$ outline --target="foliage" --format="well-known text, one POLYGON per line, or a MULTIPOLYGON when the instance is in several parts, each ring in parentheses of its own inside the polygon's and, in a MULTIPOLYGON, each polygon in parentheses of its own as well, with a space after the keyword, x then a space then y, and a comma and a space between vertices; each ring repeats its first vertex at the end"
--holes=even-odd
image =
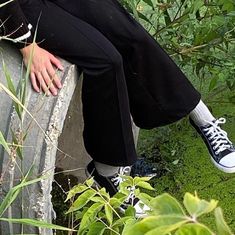
POLYGON ((89 234, 102 234, 111 235, 115 234, 130 235, 140 235, 144 234, 153 235, 163 235, 167 234, 182 235, 211 235, 215 234, 222 235, 232 235, 232 232, 224 220, 221 208, 217 206, 218 201, 212 200, 209 202, 201 199, 195 194, 186 193, 183 202, 183 206, 173 197, 166 193, 155 197, 151 197, 146 193, 142 193, 139 188, 143 188, 149 190, 153 190, 149 183, 147 178, 133 178, 126 176, 120 184, 120 191, 111 198, 105 189, 91 188, 94 182, 92 178, 86 181, 85 184, 79 184, 70 190, 67 197, 67 200, 77 196, 68 213, 72 212, 79 226, 78 235, 89 234), (120 207, 131 194, 133 189, 134 195, 151 208, 146 217, 137 219, 135 215, 135 210, 133 206, 129 206, 124 213, 120 211, 120 207), (199 219, 203 215, 214 212, 217 228, 216 234, 208 227, 200 222, 199 219))
POLYGON ((3 221, 13 223, 18 223, 31 226, 43 228, 54 229, 65 231, 74 231, 74 230, 60 226, 41 221, 34 219, 23 218, 17 219, 8 218, 4 218, 4 212, 6 212, 13 202, 14 202, 21 192, 23 188, 29 185, 39 182, 44 179, 46 178, 46 176, 42 177, 39 177, 33 180, 28 180, 29 177, 32 169, 32 167, 27 174, 22 180, 19 184, 10 189, 6 196, 5 197, 2 201, 0 205, 0 221, 3 221))
MULTIPOLYGON (((132 13, 136 19, 140 21, 154 38, 159 41, 162 47, 167 50, 170 55, 174 58, 184 71, 187 71, 191 78, 193 74, 200 79, 201 84, 200 88, 202 89, 203 81, 210 80, 208 91, 213 93, 217 93, 226 89, 235 90, 235 84, 234 76, 235 68, 235 16, 235 1, 231 0, 197 0, 199 1, 188 0, 121 0, 127 9, 132 13), (192 69, 188 69, 190 64, 192 69)), ((234 95, 228 99, 234 103, 234 95)))

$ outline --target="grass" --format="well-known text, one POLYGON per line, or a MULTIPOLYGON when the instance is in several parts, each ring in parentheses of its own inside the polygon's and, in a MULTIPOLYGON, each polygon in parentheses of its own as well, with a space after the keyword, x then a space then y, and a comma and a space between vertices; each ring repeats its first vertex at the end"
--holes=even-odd
MULTIPOLYGON (((141 130, 140 135, 138 149, 139 154, 143 154, 153 160, 157 161, 157 167, 160 173, 152 182, 158 193, 168 192, 181 201, 185 192, 189 192, 193 193, 196 191, 201 198, 208 200, 212 198, 218 200, 220 205, 223 209, 226 220, 233 230, 235 230, 235 203, 234 199, 235 193, 235 174, 227 174, 220 171, 215 167, 211 161, 207 150, 202 140, 196 132, 190 125, 187 119, 184 119, 177 123, 166 127, 159 128, 149 131, 141 130)), ((223 103, 213 102, 208 104, 215 117, 225 117, 227 121, 223 128, 223 129, 227 131, 231 140, 235 143, 235 113, 234 104, 228 103, 223 103)), ((215 225, 211 217, 207 217, 206 222, 210 227, 215 225)), ((221 97, 232 95, 232 92, 227 92, 221 95, 221 97)))

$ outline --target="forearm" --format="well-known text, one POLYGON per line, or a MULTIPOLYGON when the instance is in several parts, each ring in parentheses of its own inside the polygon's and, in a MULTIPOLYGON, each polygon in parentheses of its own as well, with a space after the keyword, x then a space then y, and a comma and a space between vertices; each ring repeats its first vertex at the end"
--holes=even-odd
MULTIPOLYGON (((15 45, 19 48, 25 47, 24 43, 17 43, 23 41, 27 39, 28 43, 33 41, 31 33, 31 27, 29 23, 23 13, 20 6, 19 2, 16 0, 13 1, 0 8, 0 15, 1 25, 0 23, 1 29, 1 34, 2 36, 6 36, 12 39, 18 44, 15 45)), ((2 4, 6 2, 6 0, 0 0, 0 4, 2 4)))

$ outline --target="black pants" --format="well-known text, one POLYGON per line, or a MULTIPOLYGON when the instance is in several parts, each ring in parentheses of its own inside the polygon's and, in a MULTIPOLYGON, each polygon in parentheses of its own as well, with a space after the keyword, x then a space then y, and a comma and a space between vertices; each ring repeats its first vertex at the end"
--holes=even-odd
POLYGON ((37 41, 43 40, 41 46, 53 53, 64 58, 78 66, 84 72, 84 79, 82 95, 84 122, 84 140, 86 149, 94 160, 111 165, 131 165, 136 161, 136 154, 132 134, 130 112, 137 126, 148 129, 171 123, 187 115, 198 103, 200 99, 200 95, 193 87, 182 72, 157 43, 125 10, 117 0, 24 0, 21 7, 29 21, 35 26, 39 15, 42 12, 39 24, 37 41))

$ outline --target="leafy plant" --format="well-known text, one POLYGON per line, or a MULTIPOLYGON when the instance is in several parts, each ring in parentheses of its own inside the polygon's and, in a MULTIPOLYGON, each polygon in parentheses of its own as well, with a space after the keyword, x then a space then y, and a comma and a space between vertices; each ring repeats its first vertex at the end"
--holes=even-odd
POLYGON ((217 206, 218 201, 212 200, 209 202, 201 199, 195 194, 186 193, 183 202, 183 206, 173 197, 166 193, 155 197, 151 197, 146 193, 140 192, 140 187, 151 191, 153 189, 148 182, 149 178, 138 178, 124 177, 124 179, 120 184, 120 191, 111 198, 104 188, 91 188, 94 182, 92 178, 88 180, 83 184, 79 184, 70 190, 66 200, 77 197, 67 213, 72 213, 79 227, 78 232, 79 235, 88 234, 103 234, 141 235, 145 234, 150 235, 187 235, 231 235, 233 234, 224 219, 221 208, 217 206), (133 206, 129 206, 124 213, 120 211, 120 206, 132 195, 132 191, 136 197, 149 206, 151 210, 147 212, 147 216, 142 219, 137 219, 135 215, 135 210, 133 206), (204 224, 199 222, 199 218, 206 214, 214 212, 217 229, 216 233, 204 224))
POLYGON ((27 174, 23 179, 20 184, 16 185, 15 187, 11 188, 3 200, 0 205, 0 221, 3 221, 13 223, 18 223, 32 226, 37 227, 43 228, 56 229, 64 231, 74 231, 71 229, 56 225, 34 219, 22 218, 18 219, 8 218, 4 218, 4 213, 11 205, 15 200, 20 193, 22 189, 23 188, 27 186, 38 182, 46 178, 46 176, 40 177, 36 179, 32 180, 28 180, 28 178, 32 169, 32 167, 27 174))
POLYGON ((151 197, 147 194, 140 192, 140 188, 142 188, 150 190, 154 190, 147 181, 151 178, 141 178, 137 177, 133 179, 133 177, 125 176, 120 186, 120 190, 117 194, 112 197, 111 198, 104 188, 100 189, 91 187, 94 182, 92 178, 88 180, 83 184, 79 184, 71 189, 68 194, 66 201, 71 199, 73 197, 78 196, 71 206, 67 213, 73 213, 75 221, 79 222, 79 227, 78 234, 93 234, 94 231, 98 234, 102 234, 106 231, 110 234, 119 234, 120 231, 122 231, 126 223, 128 223, 136 221, 134 207, 132 206, 134 202, 134 195, 139 198, 147 204, 149 204, 151 197), (130 201, 130 205, 126 210, 124 215, 120 213, 120 206, 127 201, 130 201))
MULTIPOLYGON (((133 14, 135 18, 141 22, 149 32, 173 58, 177 63, 187 74, 191 79, 194 75, 199 79, 200 83, 199 89, 202 90, 205 81, 210 81, 206 92, 209 92, 208 98, 213 96, 227 89, 233 91, 235 88, 235 82, 234 77, 235 67, 234 62, 235 58, 234 54, 235 48, 235 2, 232 0, 201 0, 197 1, 187 0, 129 0, 121 0, 129 12, 133 14)), ((234 103, 234 97, 232 94, 229 101, 234 103)))

